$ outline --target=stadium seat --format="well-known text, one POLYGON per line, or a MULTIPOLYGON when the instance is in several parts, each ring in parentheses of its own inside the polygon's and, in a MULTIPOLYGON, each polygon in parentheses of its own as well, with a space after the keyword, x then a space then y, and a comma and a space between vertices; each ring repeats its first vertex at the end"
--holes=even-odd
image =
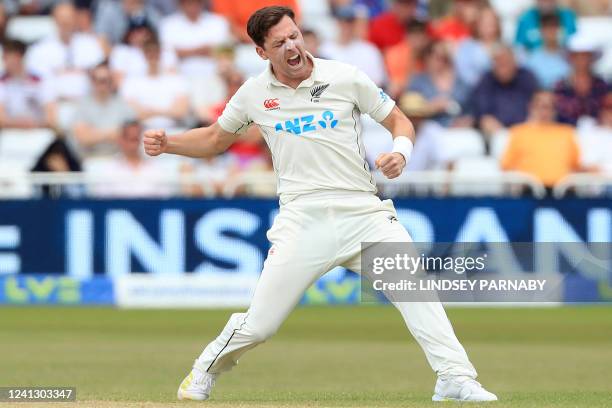
POLYGON ((52 18, 49 16, 16 16, 9 19, 7 30, 8 37, 20 40, 29 44, 56 32, 56 28, 52 18))
POLYGON ((598 16, 596 17, 579 17, 577 24, 577 31, 576 35, 578 35, 589 42, 603 48, 612 47, 612 17, 602 17, 598 16))
POLYGON ((509 132, 506 128, 494 134, 491 138, 491 149, 490 149, 492 157, 493 157, 499 161, 501 160, 506 149, 509 139, 509 132))
POLYGON ((491 196, 498 196, 502 195, 504 191, 504 187, 501 176, 502 172, 496 159, 492 157, 467 157, 459 159, 455 162, 451 177, 451 182, 450 191, 451 195, 461 195, 480 196, 484 195, 491 196), (466 183, 464 180, 471 177, 479 177, 473 182, 466 183), (486 178, 483 182, 482 178, 486 178))
POLYGON ((29 171, 19 168, 19 161, 12 159, 2 158, 0 161, 0 199, 23 199, 32 198, 33 194, 33 189, 27 178, 28 172, 29 171))
POLYGON ((446 163, 450 164, 461 158, 483 156, 485 151, 484 141, 482 136, 477 130, 469 128, 450 128, 438 133, 437 138, 437 145, 440 150, 441 160, 446 163))
POLYGON ((0 163, 12 163, 11 167, 17 170, 29 171, 43 152, 55 138, 54 131, 47 129, 21 130, 10 129, 5 129, 0 134, 0 163))

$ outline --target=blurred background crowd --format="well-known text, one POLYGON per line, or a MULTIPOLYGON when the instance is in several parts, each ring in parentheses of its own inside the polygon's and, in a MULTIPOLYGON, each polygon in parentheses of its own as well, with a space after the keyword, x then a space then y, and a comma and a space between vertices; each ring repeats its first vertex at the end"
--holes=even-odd
MULTIPOLYGON (((339 60, 357 66, 398 102, 417 127, 417 140, 407 175, 438 171, 477 175, 526 174, 549 190, 572 173, 612 176, 612 1, 606 0, 121 0, 5 0, 0 3, 1 76, 0 93, 0 198, 43 194, 55 196, 136 197, 206 196, 222 194, 241 177, 269 176, 272 169, 269 153, 256 126, 220 157, 203 160, 164 157, 153 160, 145 158, 139 141, 145 128, 165 128, 170 133, 214 122, 231 96, 247 78, 258 74, 267 64, 257 56, 245 30, 246 22, 253 11, 271 4, 285 4, 295 9, 309 52, 318 57, 339 60), (93 182, 87 187, 76 184, 36 191, 18 186, 19 175, 28 172, 79 172, 92 180, 110 177, 120 182, 93 182), (154 183, 152 179, 168 181, 164 184, 154 183)), ((393 144, 389 135, 369 118, 363 117, 363 138, 370 163, 393 144)), ((235 193, 274 195, 274 183, 235 193)))

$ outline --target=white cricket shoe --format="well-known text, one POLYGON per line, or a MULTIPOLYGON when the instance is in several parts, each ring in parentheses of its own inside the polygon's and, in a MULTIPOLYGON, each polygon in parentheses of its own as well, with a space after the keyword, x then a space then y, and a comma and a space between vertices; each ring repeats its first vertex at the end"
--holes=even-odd
POLYGON ((178 400, 196 400, 200 401, 207 400, 215 383, 217 376, 216 374, 210 374, 194 368, 185 378, 180 385, 177 394, 178 400))
POLYGON ((467 401, 476 402, 497 401, 498 399, 496 395, 483 388, 482 385, 472 378, 464 376, 457 376, 445 380, 438 378, 435 387, 432 401, 436 402, 445 401, 467 401))

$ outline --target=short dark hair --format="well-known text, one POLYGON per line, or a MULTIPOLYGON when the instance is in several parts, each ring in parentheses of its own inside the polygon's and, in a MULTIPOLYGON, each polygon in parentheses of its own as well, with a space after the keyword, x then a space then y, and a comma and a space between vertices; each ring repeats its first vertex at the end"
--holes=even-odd
POLYGON ((559 26, 560 24, 560 19, 559 17, 555 12, 551 13, 542 14, 540 18, 540 25, 543 26, 559 26))
POLYGON ((284 16, 288 16, 295 22, 295 13, 291 8, 283 6, 270 6, 259 9, 251 15, 247 23, 247 33, 256 45, 263 47, 267 35, 271 27, 272 27, 279 23, 284 16))
POLYGON ((27 48, 27 46, 24 42, 14 39, 7 39, 3 44, 4 53, 15 52, 23 56, 26 52, 27 48))

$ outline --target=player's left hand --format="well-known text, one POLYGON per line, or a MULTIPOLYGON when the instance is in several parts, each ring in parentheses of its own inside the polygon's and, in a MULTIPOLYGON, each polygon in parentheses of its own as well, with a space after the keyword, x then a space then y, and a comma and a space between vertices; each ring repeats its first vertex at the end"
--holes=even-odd
POLYGON ((404 157, 401 153, 395 152, 390 153, 384 153, 379 155, 375 162, 376 168, 381 170, 384 175, 389 179, 392 179, 397 177, 401 174, 403 169, 406 165, 406 161, 404 157))

